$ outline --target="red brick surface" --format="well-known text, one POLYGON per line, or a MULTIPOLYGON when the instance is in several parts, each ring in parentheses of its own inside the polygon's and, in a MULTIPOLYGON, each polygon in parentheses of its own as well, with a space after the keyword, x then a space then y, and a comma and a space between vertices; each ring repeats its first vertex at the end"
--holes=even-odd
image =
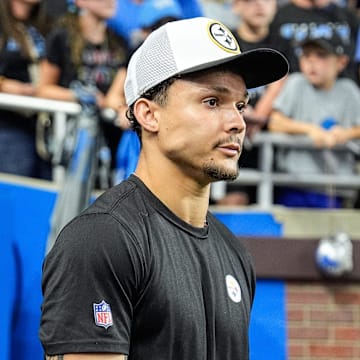
POLYGON ((324 283, 290 283, 287 286, 288 349, 288 360, 314 360, 318 359, 337 360, 360 360, 360 284, 335 285, 324 283))

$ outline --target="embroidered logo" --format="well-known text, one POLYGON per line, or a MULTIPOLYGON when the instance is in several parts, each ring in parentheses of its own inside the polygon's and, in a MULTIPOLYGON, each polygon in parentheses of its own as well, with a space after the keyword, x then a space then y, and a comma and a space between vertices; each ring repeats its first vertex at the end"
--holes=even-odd
POLYGON ((218 22, 213 22, 209 24, 209 31, 211 38, 215 44, 224 50, 228 52, 234 53, 236 54, 240 53, 240 49, 238 44, 235 38, 229 30, 222 24, 218 22))
POLYGON ((103 300, 99 303, 95 303, 93 304, 94 316, 95 323, 97 326, 101 326, 105 328, 106 329, 111 326, 113 325, 113 323, 111 309, 110 305, 103 300))
POLYGON ((239 284, 237 280, 231 275, 226 275, 225 280, 226 280, 226 284, 228 295, 233 302, 238 303, 240 302, 242 297, 241 293, 241 289, 239 284))

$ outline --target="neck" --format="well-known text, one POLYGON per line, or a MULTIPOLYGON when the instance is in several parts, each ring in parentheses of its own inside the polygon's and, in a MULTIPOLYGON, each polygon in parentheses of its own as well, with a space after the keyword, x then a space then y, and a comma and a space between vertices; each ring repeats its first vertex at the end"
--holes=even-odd
POLYGON ((248 42, 258 42, 262 40, 268 35, 269 31, 267 26, 257 27, 253 27, 250 25, 243 22, 242 22, 239 27, 238 26, 237 32, 240 38, 248 42))
POLYGON ((106 22, 94 16, 89 11, 84 11, 80 16, 80 25, 83 37, 88 41, 94 44, 100 44, 104 42, 106 37, 106 22))
POLYGON ((205 222, 209 202, 210 184, 201 185, 192 178, 187 176, 176 167, 169 161, 165 160, 160 162, 146 157, 142 150, 135 174, 139 177, 158 199, 162 202, 175 214, 184 221, 195 227, 203 227, 205 222))
POLYGON ((27 3, 23 1, 13 0, 11 3, 11 8, 14 18, 20 21, 25 21, 29 19, 31 12, 32 9, 34 5, 30 3, 27 3))

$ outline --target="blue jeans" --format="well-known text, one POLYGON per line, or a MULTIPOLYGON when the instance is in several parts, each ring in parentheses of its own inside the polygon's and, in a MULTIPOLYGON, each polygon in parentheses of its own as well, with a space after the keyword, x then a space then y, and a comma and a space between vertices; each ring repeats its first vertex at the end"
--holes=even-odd
POLYGON ((45 161, 39 157, 36 151, 35 140, 35 136, 32 132, 24 130, 20 128, 0 128, 0 172, 8 173, 16 175, 51 180, 51 164, 45 161))

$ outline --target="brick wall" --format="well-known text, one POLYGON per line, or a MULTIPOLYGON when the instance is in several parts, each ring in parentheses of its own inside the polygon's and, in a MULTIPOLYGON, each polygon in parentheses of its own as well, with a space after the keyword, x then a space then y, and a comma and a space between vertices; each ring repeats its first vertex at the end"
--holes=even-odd
POLYGON ((288 359, 293 360, 333 359, 340 360, 360 360, 360 284, 350 284, 344 285, 324 283, 295 283, 289 282, 287 286, 288 347, 288 359))

